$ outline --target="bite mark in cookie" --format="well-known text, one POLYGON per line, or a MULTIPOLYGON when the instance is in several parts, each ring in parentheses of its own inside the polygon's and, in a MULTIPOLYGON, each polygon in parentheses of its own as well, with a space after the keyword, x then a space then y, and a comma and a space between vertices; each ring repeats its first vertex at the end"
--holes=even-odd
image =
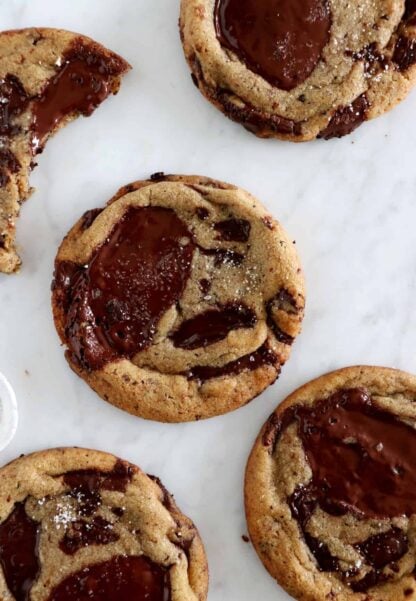
POLYGON ((85 36, 55 29, 26 29, 0 33, 0 257, 0 271, 10 273, 19 267, 20 261, 14 245, 15 233, 15 221, 18 216, 21 203, 30 195, 29 174, 35 166, 34 156, 42 151, 48 138, 69 121, 80 115, 88 116, 112 93, 117 93, 122 77, 130 67, 125 60, 85 36))

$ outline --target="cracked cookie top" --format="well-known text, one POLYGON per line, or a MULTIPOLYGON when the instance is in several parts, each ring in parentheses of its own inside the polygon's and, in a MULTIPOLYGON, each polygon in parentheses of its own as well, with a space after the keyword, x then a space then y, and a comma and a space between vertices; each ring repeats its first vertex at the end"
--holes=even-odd
POLYGON ((0 272, 10 273, 18 269, 20 260, 15 248, 15 222, 19 214, 21 203, 30 195, 29 174, 36 164, 34 159, 43 149, 49 137, 67 123, 80 115, 88 116, 112 93, 118 93, 122 75, 131 68, 124 59, 85 36, 57 29, 32 28, 0 32, 0 272))
POLYGON ((196 529, 190 520, 181 514, 172 497, 155 477, 148 476, 135 466, 104 453, 81 449, 54 449, 20 458, 0 470, 0 598, 5 601, 85 601, 132 601, 205 601, 207 592, 207 566, 203 546, 196 529))
POLYGON ((354 367, 331 373, 304 386, 289 396, 269 419, 259 436, 249 459, 246 476, 246 512, 251 538, 262 561, 271 574, 297 599, 308 601, 402 601, 416 599, 416 477, 413 458, 416 451, 416 377, 393 369, 369 367, 354 367))
POLYGON ((180 26, 185 53, 196 84, 204 95, 225 114, 260 137, 275 137, 293 141, 305 141, 318 137, 327 138, 345 136, 366 120, 381 115, 403 99, 413 86, 416 74, 416 5, 414 0, 365 0, 361 2, 339 0, 182 0, 180 26))
POLYGON ((275 381, 290 352, 293 341, 300 329, 304 306, 303 278, 294 246, 281 227, 252 196, 236 187, 200 177, 178 177, 155 174, 151 180, 135 183, 121 189, 105 208, 87 212, 65 238, 57 254, 52 298, 56 328, 67 349, 66 357, 72 368, 102 397, 125 410, 142 417, 164 421, 189 421, 224 413, 246 403, 275 381))

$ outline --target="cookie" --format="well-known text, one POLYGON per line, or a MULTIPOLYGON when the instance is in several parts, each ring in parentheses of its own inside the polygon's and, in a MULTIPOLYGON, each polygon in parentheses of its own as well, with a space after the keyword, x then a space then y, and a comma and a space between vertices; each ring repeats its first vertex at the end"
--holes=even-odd
POLYGON ((226 413, 248 402, 276 380, 282 366, 289 357, 291 346, 300 329, 304 306, 303 278, 294 246, 281 227, 252 195, 233 186, 201 177, 184 177, 155 174, 150 180, 136 182, 121 189, 105 208, 87 212, 69 232, 57 253, 52 299, 55 324, 61 340, 67 348, 66 357, 71 367, 105 400, 137 416, 167 422, 191 421, 226 413))
POLYGON ((19 214, 21 203, 30 195, 29 176, 35 165, 34 157, 42 151, 48 138, 68 122, 80 115, 89 116, 111 93, 116 94, 119 88, 122 75, 131 68, 125 60, 85 36, 57 29, 37 28, 0 32, 0 272, 9 273, 16 271, 21 263, 15 247, 15 222, 19 214))
POLYGON ((333 372, 307 384, 290 395, 267 421, 256 442, 248 462, 245 487, 246 512, 250 535, 259 557, 272 576, 295 598, 302 601, 410 601, 416 599, 416 476, 414 464, 416 449, 416 377, 397 370, 374 367, 352 367, 333 372))
POLYGON ((18 459, 0 470, 0 596, 1 600, 29 601, 157 601, 206 601, 208 574, 204 548, 195 526, 177 507, 174 500, 157 478, 145 474, 137 467, 108 454, 92 450, 66 448, 44 451, 18 459))
POLYGON ((195 83, 206 97, 226 115, 260 137, 274 137, 292 141, 305 141, 320 137, 326 139, 347 135, 365 121, 383 114, 403 99, 410 92, 416 77, 416 4, 414 0, 367 0, 350 2, 345 0, 182 0, 180 26, 185 54, 195 83))

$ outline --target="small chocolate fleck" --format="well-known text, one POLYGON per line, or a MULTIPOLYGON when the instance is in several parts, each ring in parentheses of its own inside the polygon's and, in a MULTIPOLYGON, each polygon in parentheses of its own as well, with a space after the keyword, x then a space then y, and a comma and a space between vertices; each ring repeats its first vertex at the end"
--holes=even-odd
POLYGON ((33 106, 32 137, 32 150, 33 154, 41 152, 49 134, 53 132, 68 115, 81 114, 88 117, 103 102, 112 91, 111 86, 112 78, 121 74, 127 69, 124 61, 115 55, 108 56, 101 52, 91 45, 85 44, 81 39, 77 39, 63 55, 62 64, 58 69, 56 73, 46 84, 42 92, 37 96, 33 106))
POLYGON ((199 281, 199 285, 201 292, 205 295, 210 291, 212 284, 208 279, 207 279, 204 278, 199 281))

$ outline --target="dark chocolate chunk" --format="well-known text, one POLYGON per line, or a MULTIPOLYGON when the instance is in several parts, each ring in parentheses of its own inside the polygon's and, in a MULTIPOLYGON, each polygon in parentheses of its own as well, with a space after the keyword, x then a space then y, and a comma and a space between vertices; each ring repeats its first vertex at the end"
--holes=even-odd
POLYGON ((204 221, 208 219, 210 214, 208 210, 209 209, 207 209, 203 207, 199 207, 196 209, 196 213, 198 217, 200 220, 204 221))
POLYGON ((38 576, 40 568, 38 553, 38 546, 39 526, 26 513, 23 502, 15 505, 14 509, 10 515, 0 526, 0 562, 7 586, 16 601, 29 601, 31 589, 38 576))
POLYGON ((33 106, 32 139, 32 150, 33 154, 41 152, 47 138, 69 115, 79 114, 89 116, 107 97, 112 91, 111 86, 112 78, 124 72, 125 66, 118 57, 105 55, 92 46, 85 45, 81 40, 77 40, 64 55, 56 74, 45 85, 43 90, 36 99, 33 106))
POLYGON ((91 565, 69 576, 54 588, 49 596, 48 601, 109 601, 169 601, 170 595, 169 573, 163 566, 159 566, 144 556, 118 556, 105 562, 91 565))
POLYGON ((20 166, 19 162, 12 152, 6 146, 0 150, 0 188, 5 187, 9 181, 10 177, 10 173, 15 173, 19 170, 20 166))
POLYGON ((320 59, 323 50, 329 40, 331 21, 329 3, 325 0, 229 0, 216 0, 215 9, 215 24, 217 36, 221 44, 234 52, 253 71, 261 76, 274 86, 284 90, 290 90, 301 84, 310 76, 320 59))
MULTIPOLYGON (((391 518, 403 515, 410 516, 416 513, 416 481, 412 457, 416 451, 416 431, 390 413, 377 407, 365 390, 359 388, 338 391, 327 399, 317 402, 310 406, 292 406, 274 423, 274 445, 283 428, 296 421, 305 453, 313 474, 312 480, 308 487, 308 495, 315 499, 323 510, 334 515, 341 515, 351 511, 367 518, 391 518)), ((271 438, 269 434, 263 441, 269 444, 271 438)))
POLYGON ((217 90, 215 93, 215 100, 222 105, 224 112, 233 120, 241 124, 249 131, 257 135, 268 137, 272 131, 283 135, 298 136, 302 135, 302 123, 275 114, 263 113, 247 103, 238 98, 238 104, 233 102, 234 96, 225 90, 217 90))
POLYGON ((397 66, 400 71, 405 71, 409 68, 416 63, 416 39, 407 37, 402 35, 398 39, 396 43, 394 51, 392 60, 397 66))
POLYGON ((134 467, 120 460, 119 459, 112 471, 106 472, 102 472, 95 470, 80 470, 65 473, 63 477, 64 482, 72 489, 82 488, 90 491, 101 490, 99 489, 120 492, 126 492, 127 487, 131 480, 134 473, 134 467))
POLYGON ((133 475, 133 468, 129 465, 119 460, 111 472, 100 472, 96 470, 83 470, 68 472, 64 474, 63 479, 64 483, 70 488, 69 494, 78 501, 80 515, 84 517, 88 517, 94 514, 101 505, 101 499, 100 490, 105 490, 121 492, 125 492, 130 481, 133 475))
POLYGON ((86 369, 98 369, 107 363, 125 357, 131 357, 151 344, 158 322, 165 312, 180 299, 190 274, 195 245, 190 232, 173 210, 159 207, 139 207, 129 209, 121 220, 116 224, 108 238, 95 252, 86 267, 80 267, 73 273, 66 263, 62 268, 57 264, 54 287, 56 298, 60 300, 66 308, 66 335, 72 356, 86 369))
POLYGON ((406 0, 405 3, 405 10, 404 19, 408 24, 412 25, 416 25, 416 0, 406 0))
POLYGON ((409 546, 406 534, 398 528, 394 527, 386 532, 374 535, 363 542, 356 545, 357 548, 369 564, 378 570, 400 559, 407 553, 409 546))
POLYGON ((112 524, 100 516, 95 516, 90 522, 82 519, 70 523, 70 527, 59 544, 60 549, 65 553, 69 555, 74 555, 82 548, 93 545, 106 545, 118 540, 119 536, 114 531, 112 524))
POLYGON ((265 344, 254 352, 244 356, 221 367, 201 366, 193 367, 190 371, 185 374, 190 380, 199 380, 202 382, 210 379, 227 375, 236 375, 246 370, 254 370, 265 365, 271 365, 276 366, 278 359, 274 352, 265 344))
POLYGON ((205 296, 210 290, 212 285, 210 281, 204 278, 200 280, 199 285, 201 291, 205 296))
POLYGON ((326 128, 320 132, 318 137, 327 140, 333 138, 339 138, 351 133, 367 119, 367 114, 369 107, 369 103, 366 94, 362 94, 348 106, 341 107, 335 112, 326 128))
POLYGON ((217 309, 209 310, 197 316, 182 323, 178 329, 169 336, 176 347, 190 350, 207 346, 224 339, 233 330, 241 328, 253 328, 257 321, 256 313, 249 308, 241 304, 229 304, 217 309))
POLYGON ((206 256, 214 256, 214 265, 219 268, 221 265, 238 266, 242 264, 244 260, 244 255, 235 251, 228 249, 216 248, 218 249, 206 249, 198 246, 199 251, 206 256))
POLYGON ((87 229, 92 225, 97 217, 102 213, 103 209, 99 208, 95 209, 93 209, 86 212, 84 214, 82 218, 82 229, 86 230, 87 229))
POLYGON ((15 119, 27 109, 30 99, 20 81, 16 76, 8 74, 4 79, 0 79, 0 136, 10 137, 20 132, 20 127, 15 123, 15 119))

